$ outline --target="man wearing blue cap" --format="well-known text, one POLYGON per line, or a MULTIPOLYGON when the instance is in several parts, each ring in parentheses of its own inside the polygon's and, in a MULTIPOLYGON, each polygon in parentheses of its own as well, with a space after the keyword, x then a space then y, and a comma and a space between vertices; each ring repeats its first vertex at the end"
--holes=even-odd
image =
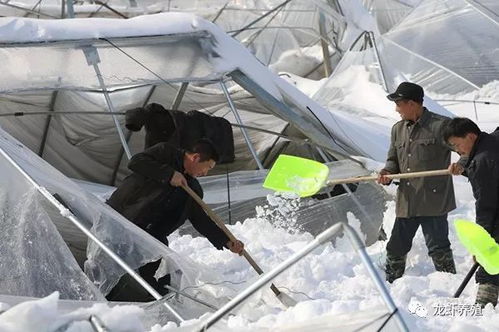
MULTIPOLYGON (((405 270, 406 258, 417 230, 421 225, 429 255, 437 271, 456 273, 453 255, 448 237, 448 228, 447 213, 456 208, 452 176, 437 176, 433 177, 406 179, 401 179, 397 192, 396 207, 396 220, 387 247, 386 272, 386 280, 391 283, 402 276, 405 270)), ((388 185, 392 181, 384 176, 390 174, 446 169, 450 163, 451 150, 443 138, 443 129, 451 119, 431 112, 423 106, 424 91, 422 87, 416 84, 408 82, 402 82, 394 93, 387 95, 388 99, 395 102, 397 111, 402 119, 393 126, 391 132, 391 142, 385 166, 379 173, 378 183, 388 185)))

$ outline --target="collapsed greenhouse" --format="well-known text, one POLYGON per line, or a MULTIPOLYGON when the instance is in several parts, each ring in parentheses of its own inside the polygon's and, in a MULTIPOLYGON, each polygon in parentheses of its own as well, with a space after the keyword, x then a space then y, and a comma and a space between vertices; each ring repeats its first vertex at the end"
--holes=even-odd
MULTIPOLYGON (((173 13, 142 16, 124 20, 96 18, 67 20, 8 18, 0 19, 3 79, 0 83, 1 160, 3 197, 2 212, 6 240, 0 247, 0 265, 4 281, 0 286, 0 302, 15 304, 59 291, 65 311, 106 301, 105 296, 125 273, 131 274, 142 264, 163 258, 158 274, 172 274, 172 295, 144 305, 144 327, 197 318, 207 311, 217 313, 187 330, 208 328, 245 299, 244 292, 221 284, 223 276, 181 256, 126 220, 103 202, 128 174, 127 163, 132 155, 143 150, 148 128, 133 132, 126 124, 126 112, 156 104, 187 114, 197 112, 227 120, 233 129, 234 159, 217 165, 211 176, 201 178, 205 201, 229 226, 255 216, 255 208, 266 204, 271 191, 261 186, 278 154, 292 154, 328 163, 331 180, 370 174, 362 160, 384 161, 396 113, 370 110, 366 90, 382 97, 404 79, 418 82, 429 92, 424 103, 439 114, 453 115, 430 98, 441 99, 449 94, 470 93, 497 79, 497 19, 484 7, 494 9, 495 3, 464 1, 413 1, 411 5, 395 1, 398 11, 382 11, 381 1, 363 1, 374 16, 373 21, 354 16, 356 5, 337 1, 286 1, 274 4, 263 19, 255 9, 245 11, 215 2, 204 14, 244 44, 239 43, 210 22, 190 14, 173 13), (298 89, 302 77, 324 78, 319 89, 309 97, 298 89), (463 38, 474 41, 473 48, 456 47, 463 38), (294 66, 289 57, 309 61, 305 66, 294 66), (291 28, 301 22, 314 22, 298 28, 291 28), (472 39, 486 30, 484 39, 472 39), (448 27, 455 27, 444 33, 434 33, 448 27), (23 262, 13 269, 11 261, 23 262), (423 33, 417 28, 425 21, 423 33), (333 27, 325 33, 324 26, 333 27)), ((303 199, 293 218, 300 230, 322 239, 334 224, 355 238, 348 227, 354 217, 358 222, 363 244, 358 246, 358 253, 384 236, 381 226, 390 196, 373 182, 325 188, 311 198, 303 199)), ((388 309, 368 308, 355 314, 318 320, 314 330, 342 329, 406 330, 386 289, 379 288, 388 309)), ((124 10, 111 1, 97 16, 117 16, 113 9, 124 10)), ((283 331, 312 329, 311 321, 292 327, 282 327, 283 331)), ((274 270, 254 280, 255 291, 264 278, 283 271, 274 270)), ((62 4, 55 0, 48 15, 57 16, 62 4)), ((82 18, 97 7, 75 8, 82 18)), ((180 233, 195 236, 197 232, 187 224, 180 233)), ((127 17, 143 13, 133 5, 127 17)), ((198 12, 198 5, 184 11, 198 12)), ((364 263, 369 267, 372 262, 368 256, 364 263)), ((262 296, 263 301, 270 302, 268 294, 262 296)), ((10 5, 9 10, 24 11, 10 5)))

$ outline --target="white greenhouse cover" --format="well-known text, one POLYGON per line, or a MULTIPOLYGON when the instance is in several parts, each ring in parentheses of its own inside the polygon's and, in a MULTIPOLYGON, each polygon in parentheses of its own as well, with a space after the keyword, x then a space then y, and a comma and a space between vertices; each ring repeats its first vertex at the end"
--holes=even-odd
POLYGON ((404 73, 409 79, 422 85, 430 91, 441 94, 456 94, 475 90, 499 78, 499 2, 492 0, 425 0, 419 5, 395 27, 383 35, 382 41, 385 47, 381 55, 387 61, 404 73))
MULTIPOLYGON (((378 142, 385 135, 369 128, 361 118, 352 119, 341 115, 332 115, 297 89, 266 68, 239 43, 227 35, 215 25, 191 14, 166 13, 123 20, 107 19, 41 20, 21 18, 0 18, 0 53, 3 58, 0 68, 4 74, 0 86, 2 113, 8 114, 59 111, 105 111, 107 107, 98 78, 98 72, 108 89, 116 112, 140 106, 147 100, 169 106, 164 101, 173 99, 176 92, 171 82, 216 82, 232 71, 238 70, 251 79, 259 88, 277 101, 286 104, 290 111, 276 115, 282 119, 264 117, 260 114, 250 116, 255 125, 280 131, 288 121, 316 144, 344 154, 362 155, 379 160, 383 160, 387 146, 369 151, 370 142, 378 142)), ((107 115, 87 115, 82 114, 51 118, 47 114, 19 117, 3 116, 1 126, 68 176, 76 178, 110 184, 113 171, 119 164, 118 180, 127 174, 126 161, 120 154, 121 147, 111 117, 107 115), (46 136, 45 127, 49 129, 46 136)), ((223 116, 230 112, 220 91, 214 92, 213 86, 196 86, 187 92, 192 99, 185 98, 187 105, 212 114, 216 111, 223 116)), ((236 106, 247 112, 274 112, 261 106, 235 86, 229 89, 236 101, 236 106)), ((258 152, 262 153, 274 142, 271 137, 256 133, 251 138, 256 138, 258 152)), ((234 130, 238 136, 236 151, 247 160, 249 153, 238 130, 234 130)), ((132 152, 142 151, 141 136, 133 136, 130 142, 132 152)), ((123 126, 124 117, 118 117, 119 122, 123 126)))

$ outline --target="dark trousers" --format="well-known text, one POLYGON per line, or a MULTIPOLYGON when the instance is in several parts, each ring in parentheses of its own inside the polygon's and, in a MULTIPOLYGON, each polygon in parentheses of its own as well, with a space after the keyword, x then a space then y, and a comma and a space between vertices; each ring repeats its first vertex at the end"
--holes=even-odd
POLYGON ((157 280, 156 280, 154 276, 160 264, 161 260, 157 260, 159 261, 152 262, 140 267, 139 272, 140 276, 156 290, 160 295, 164 295, 168 293, 168 289, 163 286, 170 285, 170 275, 168 274, 157 280))
POLYGON ((450 251, 450 242, 448 238, 448 226, 447 215, 441 216, 422 217, 400 218, 396 218, 390 239, 387 245, 387 255, 394 257, 401 257, 406 255, 410 250, 412 246, 412 242, 418 228, 421 225, 429 255, 431 256, 436 253, 444 251, 450 251))
POLYGON ((481 284, 492 284, 498 286, 499 286, 499 275, 491 275, 486 272, 484 268, 480 266, 475 276, 476 283, 481 284))

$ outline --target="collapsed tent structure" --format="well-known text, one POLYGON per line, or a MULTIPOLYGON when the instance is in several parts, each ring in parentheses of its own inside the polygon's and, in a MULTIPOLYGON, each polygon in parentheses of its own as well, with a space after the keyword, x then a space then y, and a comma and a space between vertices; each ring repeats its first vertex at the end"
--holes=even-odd
MULTIPOLYGON (((276 75, 268 71, 239 44, 210 23, 188 14, 161 14, 127 20, 83 19, 59 21, 7 18, 0 20, 3 80, 0 85, 1 126, 15 138, 3 132, 1 148, 5 166, 4 189, 13 186, 12 181, 23 183, 7 194, 2 207, 13 241, 1 248, 7 258, 20 251, 30 264, 28 271, 16 274, 18 287, 0 290, 2 294, 37 297, 47 295, 59 287, 57 279, 69 280, 62 292, 63 299, 100 301, 125 271, 130 273, 141 264, 163 258, 166 268, 161 271, 178 277, 173 285, 195 285, 201 279, 216 280, 216 275, 206 275, 201 268, 181 259, 173 252, 127 221, 67 177, 104 184, 116 184, 127 174, 126 163, 131 154, 143 149, 143 132, 133 135, 123 131, 123 111, 155 101, 173 108, 194 109, 225 117, 236 126, 236 161, 229 170, 259 169, 230 175, 239 190, 232 193, 233 200, 243 202, 240 215, 243 219, 267 192, 259 186, 266 174, 264 166, 285 148, 310 156, 321 156, 333 168, 332 176, 337 178, 367 173, 364 168, 348 156, 352 154, 372 157, 372 153, 358 147, 387 138, 387 134, 363 127, 361 122, 333 115, 276 75), (341 128, 364 133, 353 142, 341 128), (39 233, 32 234, 31 227, 38 217, 44 220, 36 229, 39 233), (276 133, 278 137, 297 144, 276 145, 276 133), (53 233, 49 248, 42 237, 53 233), (51 261, 58 257, 55 266, 35 263, 51 261), (55 253, 50 250, 55 244, 61 250, 55 253), (34 236, 26 247, 26 236, 34 236), (82 230, 91 241, 78 234, 82 230), (43 273, 48 279, 36 280, 43 273), (23 223, 18 224, 18 215, 22 216, 23 223), (250 128, 260 129, 251 135, 250 128)), ((386 197, 383 191, 369 183, 355 187, 343 186, 343 196, 325 189, 322 197, 309 201, 300 213, 305 230, 317 235, 334 223, 347 222, 346 212, 358 214, 362 229, 367 235, 366 244, 374 243, 377 239, 386 197), (369 206, 359 202, 370 198, 369 206)), ((226 176, 205 179, 207 201, 216 207, 221 215, 227 212, 226 203, 219 195, 226 176)), ((181 317, 166 303, 158 302, 169 310, 165 320, 181 317)), ((216 296, 205 294, 205 299, 217 301, 216 296)), ((384 152, 380 146, 378 157, 384 152)))

